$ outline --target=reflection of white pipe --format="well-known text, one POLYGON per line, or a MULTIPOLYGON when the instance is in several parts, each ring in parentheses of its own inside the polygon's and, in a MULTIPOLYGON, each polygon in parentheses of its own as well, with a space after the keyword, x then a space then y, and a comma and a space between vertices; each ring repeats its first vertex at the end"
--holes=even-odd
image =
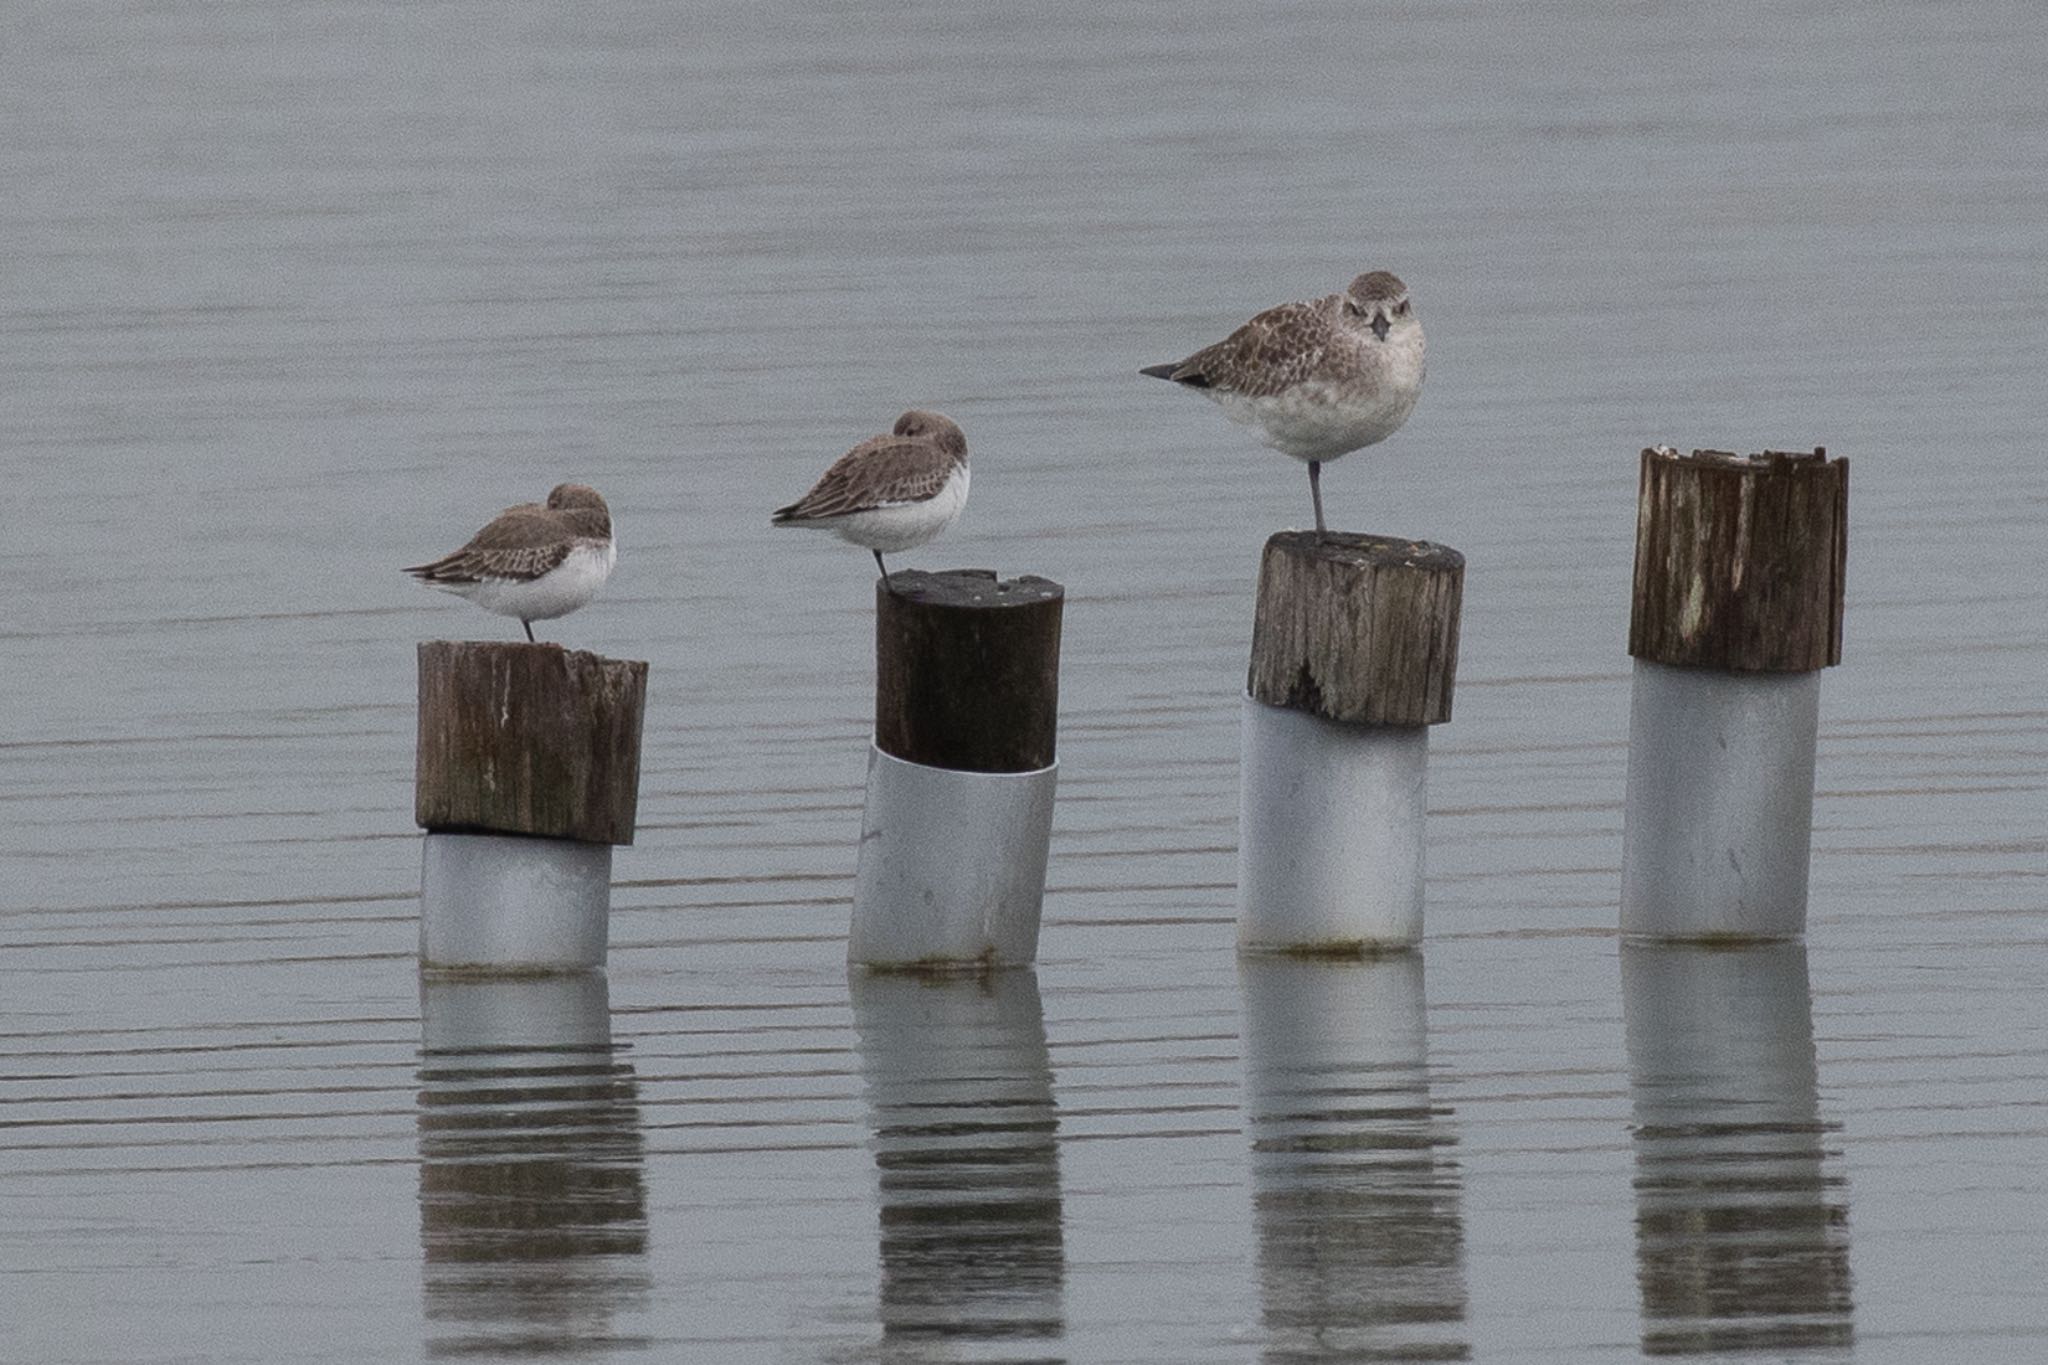
MULTIPOLYGON (((1052 1115, 1053 1098, 1050 1061, 1036 976, 1029 968, 995 972, 983 978, 936 980, 910 975, 851 972, 849 978, 860 1068, 872 1102, 883 1107, 928 1104, 943 1108, 960 1101, 1000 1109, 1021 1105, 1052 1115)), ((921 1139, 930 1141, 939 1130, 920 1130, 921 1139)))
POLYGON ((1301 1096, 1340 1072, 1384 1076, 1389 1088, 1419 1091, 1425 1086, 1426 1032, 1423 959, 1419 954, 1401 954, 1358 963, 1334 963, 1267 957, 1242 959, 1239 966, 1248 1117, 1258 1123, 1278 1114, 1301 1114, 1301 1096))
POLYGON ((1351 725, 1264 703, 1246 694, 1242 703, 1239 944, 1242 951, 1341 950, 1414 945, 1422 936, 1428 727, 1351 725))
POLYGON ((871 966, 1018 966, 1030 964, 1036 955, 1058 765, 1018 774, 957 771, 908 762, 871 746, 848 956, 851 962, 871 966))
POLYGON ((611 1042, 608 983, 602 972, 584 972, 506 979, 423 976, 420 984, 423 1046, 429 1053, 485 1049, 609 1049, 611 1042))
MULTIPOLYGON (((1666 1102, 1697 1106, 1735 1097, 1799 1124, 1814 1121, 1818 1100, 1806 949, 1799 943, 1757 945, 1737 950, 1624 942, 1621 963, 1626 1042, 1641 1117, 1645 1106, 1666 1102)), ((1738 1119, 1725 1111, 1715 1117, 1724 1124, 1738 1119)))
POLYGON ((612 847, 606 844, 538 837, 427 832, 423 841, 420 958, 422 968, 512 972, 577 971, 604 966, 606 958, 612 847))
POLYGON ((1635 665, 1626 796, 1621 927, 1624 934, 1659 939, 1786 939, 1803 935, 1805 925, 1820 673, 1735 673, 1636 661, 1635 665))

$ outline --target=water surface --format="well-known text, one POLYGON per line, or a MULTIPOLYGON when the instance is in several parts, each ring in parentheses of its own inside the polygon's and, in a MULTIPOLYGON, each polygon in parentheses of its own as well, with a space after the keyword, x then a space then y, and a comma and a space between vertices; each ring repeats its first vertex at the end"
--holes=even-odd
POLYGON ((1923 1359, 2036 1360, 2048 1349, 2044 809, 2048 475, 2040 458, 2048 238, 2047 14, 2029 0, 1856 7, 1774 0, 1741 21, 1668 6, 1259 5, 1191 14, 1144 6, 31 3, 0 17, 0 462, 7 484, 0 632, 0 1265, 11 1310, 0 1356, 32 1362, 529 1357, 707 1360, 1923 1359), (1412 285, 1431 340, 1429 388, 1407 429, 1324 480, 1333 525, 1444 541, 1469 558, 1457 716, 1433 738, 1428 940, 1420 957, 1345 970, 1235 961, 1236 719, 1259 543, 1310 514, 1300 469, 1136 370, 1378 265, 1412 285), (1853 461, 1846 657, 1824 682, 1811 931, 1803 949, 1734 956, 1622 950, 1616 925, 1628 667, 1623 652, 1637 450, 1826 446, 1853 461), (1042 573, 1068 585, 1059 805, 1039 970, 985 986, 849 982, 842 964, 871 688, 871 575, 859 550, 765 525, 832 457, 912 404, 949 411, 974 446, 975 500, 948 539, 904 562, 1042 573), (555 638, 652 664, 639 840, 620 854, 608 981, 423 996, 414 970, 413 645, 425 637, 510 638, 511 628, 396 573, 568 477, 602 487, 619 515, 620 572, 555 638))

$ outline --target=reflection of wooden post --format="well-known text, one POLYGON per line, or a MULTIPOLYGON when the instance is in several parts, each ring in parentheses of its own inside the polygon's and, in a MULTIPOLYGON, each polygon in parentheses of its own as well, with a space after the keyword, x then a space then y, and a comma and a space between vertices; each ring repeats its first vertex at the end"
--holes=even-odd
POLYGON ((1268 539, 1262 564, 1242 728, 1239 943, 1244 951, 1354 953, 1415 944, 1422 932, 1427 727, 1449 719, 1456 667, 1464 558, 1447 547, 1380 536, 1283 532, 1268 539))
POLYGON ((541 644, 437 641, 419 645, 419 706, 415 820, 428 831, 423 855, 421 960, 424 967, 482 970, 570 970, 604 965, 612 846, 633 841, 647 665, 541 644))
POLYGON ((641 1308, 650 1290, 643 1134, 634 1069, 613 1047, 606 976, 588 972, 518 979, 421 978, 422 1058, 418 1076, 418 1189, 425 1316, 430 1325, 429 1357, 574 1356, 614 1343, 615 1317, 641 1308))
POLYGON ((1630 649, 1635 664, 1625 821, 1622 929, 1632 935, 1668 939, 1784 939, 1804 933, 1820 670, 1841 659, 1847 505, 1847 461, 1823 453, 1750 456, 1660 448, 1642 452, 1630 649))
POLYGON ((1265 1360, 1463 1360, 1471 1357, 1466 1318, 1460 1171, 1453 1155, 1457 1138, 1449 1108, 1431 1095, 1427 1053, 1423 956, 1409 952, 1364 963, 1245 958, 1240 964, 1244 1115, 1248 1135, 1262 1314, 1268 1330, 1265 1360))
POLYGON ((849 954, 855 963, 878 967, 973 968, 1028 964, 1035 958, 1056 780, 1058 662, 1064 591, 1060 585, 1034 576, 1001 582, 989 571, 897 572, 877 587, 877 699, 849 954))
POLYGON ((1806 1348, 1848 1348, 1854 1339, 1847 1192, 1820 1104, 1805 946, 1795 943, 1753 946, 1740 951, 1636 942, 1624 944, 1620 961, 1635 1146, 1636 1232, 1644 1355, 1783 1356, 1806 1348))
MULTIPOLYGON (((1025 1342, 1052 1344, 1063 1334, 1065 1264, 1057 1105, 1038 986, 1031 969, 996 972, 975 980, 942 980, 854 971, 848 984, 879 1188, 879 1314, 886 1344, 1016 1345, 1025 1342)), ((946 1358, 1016 1358, 966 1350, 946 1358)), ((883 1359, 899 1358, 885 1345, 883 1359)))

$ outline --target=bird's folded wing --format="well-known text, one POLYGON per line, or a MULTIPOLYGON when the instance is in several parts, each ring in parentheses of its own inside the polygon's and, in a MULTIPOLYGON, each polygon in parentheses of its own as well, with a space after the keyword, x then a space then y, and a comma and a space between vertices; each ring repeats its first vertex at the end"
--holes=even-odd
POLYGON ((787 521, 818 520, 929 500, 944 487, 955 461, 929 441, 887 436, 869 438, 838 459, 799 501, 775 512, 776 519, 787 521))
POLYGON ((1333 332, 1325 301, 1287 303, 1261 312, 1220 342, 1195 353, 1186 360, 1173 377, 1184 383, 1198 377, 1205 387, 1254 398, 1277 395, 1313 376, 1331 342, 1333 332))

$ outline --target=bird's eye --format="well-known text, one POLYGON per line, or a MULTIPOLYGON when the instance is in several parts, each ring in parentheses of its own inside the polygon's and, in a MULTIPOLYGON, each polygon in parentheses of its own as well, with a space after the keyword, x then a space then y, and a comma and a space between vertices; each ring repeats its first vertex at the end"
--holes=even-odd
POLYGON ((1344 306, 1346 313, 1351 316, 1356 317, 1364 317, 1364 311, 1362 307, 1355 302, 1350 300, 1346 300, 1344 306))
POLYGON ((1410 310, 1410 303, 1406 300, 1402 300, 1395 306, 1394 311, 1397 316, 1406 316, 1410 310))

